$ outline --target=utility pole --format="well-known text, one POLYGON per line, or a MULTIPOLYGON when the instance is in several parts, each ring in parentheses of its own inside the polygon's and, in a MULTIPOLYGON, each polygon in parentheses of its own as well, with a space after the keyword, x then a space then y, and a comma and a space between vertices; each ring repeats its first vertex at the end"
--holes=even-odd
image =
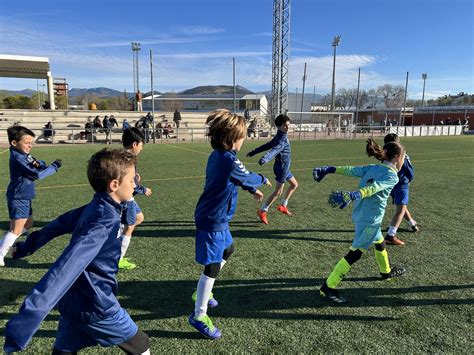
POLYGON ((235 63, 235 57, 233 57, 233 113, 237 112, 236 111, 236 80, 235 63))
POLYGON ((151 96, 152 118, 152 123, 153 141, 154 145, 156 143, 156 139, 155 118, 154 97, 154 93, 153 70, 153 58, 152 49, 150 49, 150 76, 151 96))
POLYGON ((405 125, 405 113, 407 97, 408 81, 409 76, 409 72, 407 72, 406 75, 406 81, 404 97, 403 110, 403 119, 401 119, 401 123, 403 123, 398 125, 405 125))
POLYGON ((300 115, 300 125, 299 136, 299 140, 301 140, 302 121, 302 117, 304 98, 305 86, 306 76, 306 72, 307 64, 305 61, 304 70, 304 74, 302 79, 303 83, 302 94, 301 104, 300 115))
MULTIPOLYGON (((358 114, 359 104, 360 86, 360 76, 361 70, 359 66, 358 73, 358 84, 357 88, 356 105, 355 121, 357 124, 358 120, 358 114)), ((354 123, 353 121, 352 123, 354 123)))

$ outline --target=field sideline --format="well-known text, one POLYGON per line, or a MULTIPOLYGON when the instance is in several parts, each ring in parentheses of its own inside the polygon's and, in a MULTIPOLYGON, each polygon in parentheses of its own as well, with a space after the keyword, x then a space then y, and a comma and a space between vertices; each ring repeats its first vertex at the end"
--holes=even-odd
MULTIPOLYGON (((145 215, 145 222, 137 228, 127 254, 139 266, 133 270, 119 272, 119 300, 142 330, 151 336, 151 353, 294 352, 387 352, 406 353, 433 352, 470 353, 473 342, 473 299, 474 279, 472 234, 474 229, 474 136, 447 137, 401 138, 415 166, 415 178, 410 191, 410 209, 422 229, 416 235, 402 229, 399 236, 408 243, 405 248, 389 247, 389 254, 392 264, 405 266, 409 271, 405 277, 388 282, 380 281, 372 250, 368 252, 354 267, 340 287, 341 294, 350 300, 345 306, 334 306, 320 297, 318 289, 337 261, 346 253, 352 239, 351 206, 345 210, 332 209, 326 201, 332 189, 355 190, 358 179, 331 174, 318 184, 312 178, 312 167, 324 165, 362 165, 376 162, 364 155, 365 140, 292 141, 292 171, 300 185, 289 204, 293 217, 282 216, 273 208, 269 214, 269 226, 260 225, 254 212, 259 205, 248 193, 241 190, 236 214, 231 226, 237 250, 216 280, 214 294, 221 305, 208 313, 223 332, 223 339, 213 342, 204 339, 186 323, 193 308, 191 297, 202 269, 194 261, 194 208, 203 186, 207 156, 211 152, 210 144, 146 145, 139 159, 138 169, 144 185, 154 190, 150 199, 140 195, 137 199, 145 215)), ((103 146, 87 146, 69 147, 34 147, 31 154, 48 162, 61 157, 63 165, 59 172, 37 184, 37 196, 33 204, 36 229, 63 213, 87 203, 93 195, 87 180, 85 167, 91 154, 103 146)), ((25 296, 67 244, 69 235, 56 239, 28 258, 16 261, 6 258, 7 268, 0 268, 0 329, 2 334, 7 320, 17 312, 25 296)), ((45 320, 25 353, 49 353, 53 343, 59 314, 54 311, 45 320)), ((8 151, 2 148, 0 152, 0 226, 2 235, 9 226, 5 192, 8 181, 8 151)), ((247 159, 244 154, 263 142, 246 141, 239 156, 248 169, 263 173, 273 181, 272 165, 258 166, 258 157, 247 159)), ((80 354, 118 354, 121 350, 96 347, 85 350, 80 354)), ((384 222, 385 228, 395 208, 389 204, 384 222)), ((262 187, 267 196, 271 189, 262 187)))

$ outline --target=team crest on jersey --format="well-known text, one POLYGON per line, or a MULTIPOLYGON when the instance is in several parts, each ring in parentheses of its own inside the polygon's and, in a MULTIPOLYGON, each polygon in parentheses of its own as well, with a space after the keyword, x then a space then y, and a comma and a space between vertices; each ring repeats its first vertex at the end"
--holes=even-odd
POLYGON ((241 163, 239 159, 236 159, 235 162, 239 167, 242 172, 246 174, 250 174, 250 173, 245 167, 242 162, 241 163))

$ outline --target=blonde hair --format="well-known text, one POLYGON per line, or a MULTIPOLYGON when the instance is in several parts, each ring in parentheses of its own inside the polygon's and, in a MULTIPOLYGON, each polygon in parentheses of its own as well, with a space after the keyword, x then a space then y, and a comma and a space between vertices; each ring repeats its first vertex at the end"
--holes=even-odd
POLYGON ((382 148, 374 139, 370 138, 367 141, 366 150, 368 157, 375 157, 378 161, 391 160, 396 156, 398 156, 405 151, 404 147, 400 143, 394 142, 387 142, 382 148))
POLYGON ((231 150, 236 141, 245 137, 246 131, 246 123, 244 117, 235 114, 226 109, 220 109, 212 112, 207 118, 206 123, 209 128, 207 135, 211 140, 211 145, 213 149, 231 150))

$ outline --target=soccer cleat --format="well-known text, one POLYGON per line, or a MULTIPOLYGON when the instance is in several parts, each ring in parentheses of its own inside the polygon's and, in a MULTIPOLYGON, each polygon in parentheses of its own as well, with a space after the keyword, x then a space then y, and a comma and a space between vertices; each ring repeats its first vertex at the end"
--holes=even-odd
POLYGON ((288 210, 287 206, 285 206, 281 204, 277 206, 277 210, 282 213, 290 216, 293 214, 288 210))
POLYGON ((390 272, 388 273, 381 273, 381 276, 383 280, 389 280, 394 277, 398 277, 403 275, 406 273, 406 269, 402 267, 399 267, 395 266, 393 267, 392 267, 390 272))
POLYGON ((405 244, 405 242, 400 239, 395 235, 396 236, 392 236, 387 234, 385 237, 385 241, 387 245, 388 244, 399 246, 404 246, 405 244))
MULTIPOLYGON (((211 292, 208 302, 208 308, 214 308, 218 307, 219 304, 217 300, 213 297, 213 293, 211 292)), ((193 293, 192 297, 192 301, 195 303, 197 299, 197 290, 193 293)))
POLYGON ((263 224, 267 225, 269 224, 267 218, 267 212, 265 211, 263 211, 259 209, 257 210, 257 214, 263 224))
POLYGON ((340 296, 339 293, 336 289, 330 288, 327 286, 326 281, 321 288, 320 291, 320 295, 326 298, 335 303, 340 304, 346 303, 347 301, 344 297, 340 296))
POLYGON ((210 318, 206 315, 198 317, 194 317, 194 311, 188 318, 188 323, 201 333, 205 337, 213 340, 218 339, 222 336, 221 331, 215 326, 213 324, 210 318))
POLYGON ((411 226, 411 231, 414 232, 418 232, 419 231, 419 227, 415 224, 416 225, 411 226))
POLYGON ((136 266, 137 265, 133 263, 127 258, 124 257, 120 259, 118 265, 119 269, 128 270, 134 269, 136 266))

